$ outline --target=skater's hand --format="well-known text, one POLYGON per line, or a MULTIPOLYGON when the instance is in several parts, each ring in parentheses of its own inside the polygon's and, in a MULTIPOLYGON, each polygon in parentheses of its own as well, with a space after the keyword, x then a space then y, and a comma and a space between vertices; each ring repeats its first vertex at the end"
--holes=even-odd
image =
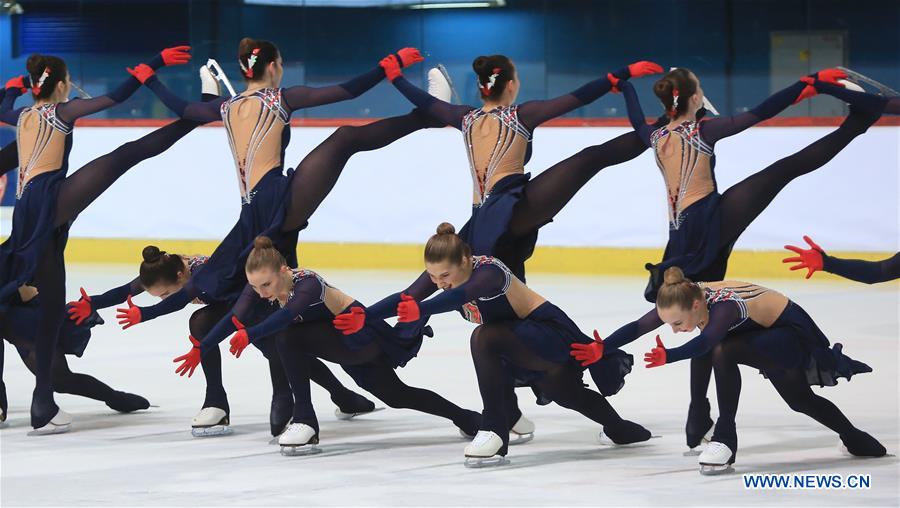
POLYGON ((657 346, 653 348, 650 352, 646 353, 644 357, 644 361, 647 362, 646 368, 651 368, 661 366, 666 364, 666 350, 658 334, 656 340, 657 346))
POLYGON ((27 285, 23 285, 18 288, 19 297, 23 303, 27 303, 36 297, 40 293, 36 287, 27 285))
POLYGON ((355 306, 350 309, 350 312, 346 312, 336 316, 333 322, 336 329, 340 331, 345 335, 350 335, 356 333, 364 327, 366 314, 362 307, 355 306))
POLYGON ((93 311, 90 297, 83 288, 80 288, 81 296, 80 300, 69 302, 68 305, 68 309, 69 319, 75 321, 77 326, 79 326, 91 315, 93 311))
POLYGON ((25 81, 25 76, 21 75, 10 79, 5 83, 5 89, 9 90, 12 89, 18 89, 24 95, 28 90, 25 81))
POLYGON ((834 68, 829 68, 818 72, 813 76, 819 81, 832 84, 838 86, 844 86, 837 82, 841 79, 845 79, 848 77, 847 73, 841 70, 834 68))
POLYGON ((176 368, 176 373, 183 377, 186 373, 190 378, 201 360, 200 342, 192 336, 188 336, 193 346, 191 350, 187 354, 177 357, 172 361, 175 363, 184 362, 176 368))
POLYGON ((412 297, 404 293, 401 296, 401 301, 398 305, 397 310, 398 321, 405 323, 418 321, 420 318, 420 311, 418 305, 413 297, 412 297))
POLYGON ((401 65, 396 55, 392 54, 385 57, 379 62, 379 66, 383 69, 388 80, 392 82, 398 77, 402 76, 401 65))
POLYGON ((128 308, 117 308, 117 315, 118 323, 122 326, 123 330, 142 322, 141 309, 133 304, 131 295, 128 295, 127 300, 128 308))
POLYGON ((182 46, 178 46, 167 48, 161 51, 160 55, 165 66, 179 65, 188 63, 191 58, 190 52, 192 47, 185 45, 182 46))
POLYGON ((243 324, 236 316, 232 316, 232 321, 237 330, 237 332, 230 341, 230 351, 236 358, 240 358, 241 353, 249 344, 249 337, 243 324))
POLYGON ((420 52, 417 48, 409 47, 400 49, 397 53, 398 57, 399 57, 401 66, 404 68, 408 67, 416 63, 424 61, 424 57, 423 57, 420 52))
POLYGON ((126 68, 127 72, 130 74, 143 84, 155 74, 155 71, 148 65, 142 63, 133 68, 126 68))
POLYGON ((650 61, 638 61, 627 66, 631 78, 637 78, 649 75, 660 73, 664 71, 660 65, 650 61))
POLYGON ((571 348, 570 355, 580 362, 584 368, 602 359, 604 351, 604 343, 597 330, 593 330, 594 342, 588 344, 578 343, 572 343, 571 348))
POLYGON ((805 278, 809 279, 815 272, 823 269, 823 260, 824 250, 819 246, 808 236, 804 235, 803 239, 812 248, 808 249, 803 249, 799 247, 791 245, 785 245, 784 248, 800 255, 796 257, 791 257, 783 259, 782 263, 798 263, 790 268, 791 271, 806 268, 808 271, 805 278))

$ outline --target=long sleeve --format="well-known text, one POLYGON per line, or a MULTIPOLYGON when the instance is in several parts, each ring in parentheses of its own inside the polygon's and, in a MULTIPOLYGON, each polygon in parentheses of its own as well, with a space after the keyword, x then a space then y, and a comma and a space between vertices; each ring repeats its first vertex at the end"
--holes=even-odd
POLYGON ((900 278, 900 251, 893 256, 887 259, 879 261, 869 261, 844 259, 823 255, 823 270, 856 281, 868 284, 873 284, 892 280, 900 278))
POLYGON ((731 326, 740 319, 741 313, 736 302, 725 301, 716 304, 710 309, 709 322, 700 334, 681 346, 666 350, 666 363, 671 363, 690 358, 700 356, 711 350, 725 338, 731 326))
POLYGON ((145 322, 180 310, 187 306, 192 300, 199 296, 199 293, 189 281, 181 290, 167 297, 157 304, 147 307, 141 307, 141 321, 145 322))
POLYGON ((401 294, 406 294, 413 297, 417 301, 421 301, 429 297, 437 291, 437 286, 431 279, 427 271, 425 271, 404 291, 395 293, 366 308, 367 318, 376 319, 384 319, 395 316, 397 307, 401 300, 401 294))
POLYGON ((20 115, 24 108, 13 109, 16 99, 21 95, 21 91, 18 89, 5 89, 4 94, 0 103, 0 122, 2 122, 12 126, 16 126, 20 115))
POLYGON ((618 349, 632 342, 638 338, 658 328, 664 324, 660 318, 656 309, 656 307, 637 320, 629 323, 621 327, 604 339, 605 348, 609 350, 618 349))
POLYGON ((16 141, 12 141, 0 150, 0 176, 1 176, 15 169, 19 166, 18 154, 16 141))
POLYGON ((293 295, 284 307, 273 313, 260 323, 247 329, 248 337, 253 341, 269 336, 286 328, 305 312, 309 307, 318 303, 324 305, 322 298, 324 288, 319 280, 314 277, 306 277, 297 282, 293 289, 293 295))
POLYGON ((296 86, 282 89, 282 96, 290 111, 348 100, 358 97, 378 84, 385 76, 383 69, 379 66, 342 84, 320 87, 296 86))
POLYGON ((219 98, 206 102, 188 102, 173 93, 155 75, 146 80, 145 85, 172 111, 182 118, 202 122, 210 122, 220 120, 221 116, 220 107, 226 98, 219 98))
POLYGON ((251 308, 261 299, 258 295, 248 283, 242 291, 232 308, 206 335, 200 343, 201 355, 216 347, 220 343, 237 330, 232 320, 234 316, 240 321, 246 321, 250 313, 251 308))
POLYGON ((734 116, 720 117, 702 121, 699 128, 704 141, 712 145, 724 138, 735 135, 750 127, 775 116, 782 111, 791 106, 806 86, 806 82, 798 81, 798 82, 774 94, 749 111, 734 116))
POLYGON ((91 297, 91 307, 95 310, 111 307, 126 302, 128 296, 136 296, 145 291, 138 278, 135 278, 130 282, 118 287, 112 289, 102 294, 91 297))
MULTIPOLYGON (((528 101, 519 106, 518 113, 520 119, 531 131, 548 120, 558 117, 580 107, 592 103, 607 93, 612 89, 612 84, 606 76, 592 81, 567 94, 552 99, 528 101)), ((631 76, 627 67, 614 72, 614 76, 623 82, 631 76)))
POLYGON ((632 84, 626 81, 619 82, 619 87, 623 94, 626 104, 626 108, 629 120, 634 130, 648 147, 651 146, 650 138, 654 128, 646 123, 646 119, 635 90, 632 84))
POLYGON ((393 81, 393 85, 411 102, 434 119, 447 125, 461 130, 462 126, 462 121, 466 114, 476 108, 466 105, 454 105, 435 98, 411 83, 402 76, 400 76, 393 81))
POLYGON ((419 308, 422 318, 459 309, 464 304, 482 297, 494 297, 501 293, 506 281, 506 276, 502 269, 493 265, 484 265, 474 270, 468 281, 461 285, 442 292, 441 294, 419 303, 419 308))

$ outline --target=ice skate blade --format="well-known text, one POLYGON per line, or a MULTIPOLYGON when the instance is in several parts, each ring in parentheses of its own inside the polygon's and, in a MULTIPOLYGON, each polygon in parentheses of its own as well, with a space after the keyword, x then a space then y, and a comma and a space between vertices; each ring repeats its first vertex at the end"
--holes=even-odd
POLYGON ((510 432, 509 436, 510 438, 508 443, 510 446, 523 444, 533 440, 534 438, 534 433, 520 434, 510 432))
POLYGON ((56 425, 51 422, 47 425, 39 429, 35 429, 27 433, 28 436, 41 436, 65 433, 71 431, 71 424, 56 425))
POLYGON ((465 468, 475 469, 488 468, 501 466, 509 464, 509 460, 502 456, 494 456, 490 457, 466 457, 464 464, 465 468))
POLYGON ((726 465, 700 464, 700 474, 706 476, 713 476, 733 473, 734 471, 733 465, 730 464, 726 465))
POLYGON ((845 67, 839 66, 836 68, 847 73, 848 77, 854 81, 864 83, 878 89, 880 94, 884 96, 893 97, 900 95, 899 93, 888 86, 880 82, 860 73, 845 67))
POLYGON ((192 436, 197 438, 222 436, 231 434, 234 431, 228 426, 224 426, 216 425, 218 426, 202 427, 193 427, 191 431, 192 436))
POLYGON ((307 444, 305 445, 281 445, 280 453, 284 456, 306 456, 319 454, 323 451, 316 444, 307 444))
POLYGON ((383 407, 377 407, 371 411, 365 412, 347 413, 343 412, 338 408, 335 409, 335 417, 339 420, 343 421, 347 421, 352 419, 357 416, 369 414, 380 411, 386 409, 383 407))
POLYGON ((710 441, 712 436, 712 428, 707 433, 701 440, 700 444, 698 446, 691 448, 683 453, 683 456, 687 457, 692 456, 699 456, 703 450, 710 441))

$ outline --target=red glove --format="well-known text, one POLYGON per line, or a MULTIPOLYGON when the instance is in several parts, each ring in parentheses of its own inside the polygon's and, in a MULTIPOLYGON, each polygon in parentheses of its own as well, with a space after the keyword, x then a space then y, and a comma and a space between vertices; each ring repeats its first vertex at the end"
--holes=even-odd
POLYGON ((661 366, 666 364, 666 350, 658 334, 656 340, 657 346, 653 348, 650 352, 646 353, 643 360, 647 363, 646 368, 651 368, 661 366))
POLYGON ((188 336, 193 346, 191 350, 186 354, 173 359, 173 363, 184 362, 176 368, 176 373, 183 377, 186 373, 190 378, 201 360, 200 342, 196 340, 193 336, 188 336))
POLYGON ((400 61, 400 65, 404 68, 419 62, 424 61, 424 57, 422 56, 420 52, 417 48, 408 47, 402 49, 397 52, 397 55, 400 61))
POLYGON ((598 331, 594 330, 594 342, 588 344, 578 343, 572 343, 571 348, 570 355, 580 362, 584 368, 602 359, 604 351, 604 343, 602 339, 599 335, 598 331))
POLYGON ((785 244, 784 248, 794 252, 800 256, 796 257, 791 257, 783 259, 783 263, 799 263, 789 268, 791 271, 806 268, 808 272, 805 278, 808 279, 817 271, 823 270, 823 260, 824 250, 819 246, 809 237, 804 234, 803 239, 812 248, 808 249, 803 249, 799 247, 785 244))
POLYGON ((401 296, 401 301, 398 305, 397 312, 399 322, 414 322, 420 320, 420 311, 418 305, 413 297, 412 297, 404 293, 401 296))
POLYGON ((383 58, 379 63, 379 64, 383 69, 388 80, 392 82, 393 80, 402 75, 401 66, 396 55, 392 54, 383 58))
POLYGON ((81 325, 83 321, 91 315, 93 311, 91 304, 91 300, 89 296, 83 288, 80 288, 82 297, 77 301, 68 302, 68 309, 69 319, 75 321, 77 326, 81 325))
POLYGON ((637 78, 653 74, 662 73, 664 69, 659 65, 650 61, 639 61, 628 65, 628 69, 629 73, 632 78, 637 78))
POLYGON ((795 104, 814 96, 818 93, 814 86, 816 80, 844 87, 836 80, 848 78, 846 72, 838 69, 830 68, 818 72, 811 76, 805 76, 799 80, 808 85, 803 89, 794 103, 795 104))
POLYGON ((29 90, 25 83, 25 77, 20 75, 16 77, 12 78, 6 82, 5 87, 6 90, 15 89, 19 89, 22 94, 24 94, 29 90))
POLYGON ((230 341, 230 351, 236 358, 240 358, 241 353, 249 344, 249 338, 244 325, 240 322, 236 316, 232 316, 232 321, 237 330, 237 331, 230 341))
POLYGON ((165 49, 160 52, 161 57, 165 66, 179 65, 188 63, 191 58, 190 52, 192 47, 185 45, 183 46, 177 46, 165 49))
POLYGON ((127 72, 130 74, 143 84, 151 77, 156 73, 149 65, 142 63, 133 68, 126 68, 127 72))
POLYGON ((131 294, 127 298, 128 308, 117 308, 117 315, 118 323, 122 326, 123 330, 142 322, 141 309, 133 304, 131 294))
POLYGON ((341 331, 345 335, 350 335, 356 333, 364 327, 366 314, 363 308, 358 306, 350 308, 350 311, 336 316, 333 322, 336 329, 341 331))
POLYGON ((619 93, 621 92, 618 86, 620 79, 616 77, 613 73, 608 73, 606 78, 610 81, 611 85, 611 91, 614 93, 619 93))

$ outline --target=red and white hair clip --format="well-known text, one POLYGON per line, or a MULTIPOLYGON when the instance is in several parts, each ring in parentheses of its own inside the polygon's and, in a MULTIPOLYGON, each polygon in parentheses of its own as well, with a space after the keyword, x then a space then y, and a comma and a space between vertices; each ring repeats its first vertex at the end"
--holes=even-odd
POLYGON ((49 67, 45 67, 41 75, 35 84, 33 85, 32 92, 36 95, 40 94, 41 88, 49 76, 51 71, 49 67))
POLYGON ((254 74, 253 67, 257 61, 260 50, 260 48, 254 48, 251 53, 248 57, 247 62, 247 66, 245 66, 239 58, 239 64, 245 76, 252 79, 254 74))
POLYGON ((496 80, 499 77, 502 70, 501 68, 492 68, 492 73, 488 78, 487 83, 482 85, 479 81, 479 86, 481 90, 483 96, 489 96, 491 89, 495 86, 496 80))

